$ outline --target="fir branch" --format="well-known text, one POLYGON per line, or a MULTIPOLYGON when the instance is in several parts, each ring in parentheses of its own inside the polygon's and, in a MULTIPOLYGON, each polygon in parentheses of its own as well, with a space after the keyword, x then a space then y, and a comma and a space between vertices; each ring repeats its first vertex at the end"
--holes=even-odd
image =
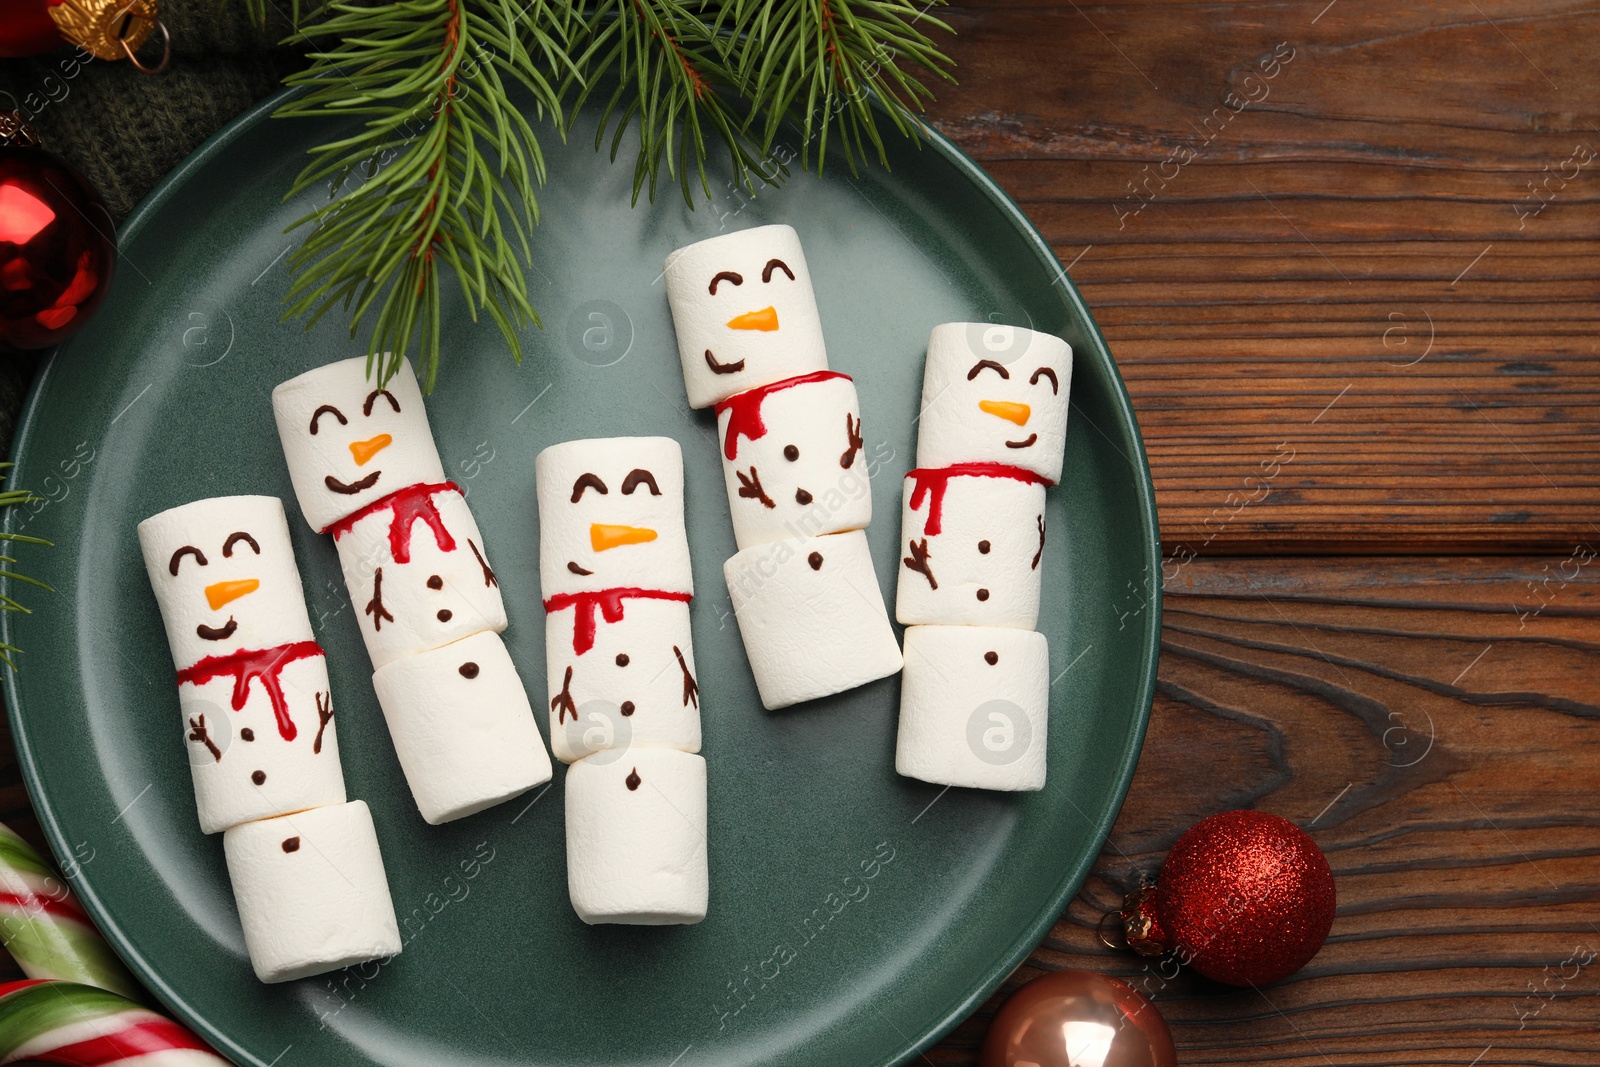
POLYGON ((482 312, 493 319, 519 363, 522 349, 517 330, 540 321, 530 302, 520 259, 530 259, 529 232, 538 218, 534 186, 545 178, 544 162, 536 135, 513 96, 513 86, 529 92, 536 114, 562 115, 555 78, 574 73, 565 50, 570 8, 537 0, 405 0, 374 7, 334 2, 305 34, 333 42, 310 55, 311 67, 285 80, 310 90, 278 109, 281 116, 363 116, 359 133, 316 147, 287 197, 326 185, 332 199, 291 226, 310 228, 291 258, 287 318, 306 315, 308 327, 336 305, 347 314, 352 338, 370 320, 368 349, 384 382, 415 347, 426 391, 436 381, 441 345, 441 307, 445 270, 454 277, 474 322, 482 312))
POLYGON ((901 63, 953 82, 948 60, 924 29, 952 32, 949 26, 926 12, 947 0, 776 0, 730 0, 738 42, 734 61, 751 103, 751 123, 762 123, 760 144, 769 149, 785 119, 793 119, 803 130, 802 167, 809 169, 814 142, 816 166, 820 174, 831 138, 837 142, 851 171, 871 155, 887 166, 887 156, 873 101, 876 96, 897 132, 915 138, 925 129, 919 115, 934 93, 901 63))
MULTIPOLYGON (((34 586, 49 592, 54 592, 53 588, 46 583, 22 574, 13 569, 17 559, 8 555, 0 554, 0 577, 34 586)), ((0 510, 44 500, 27 490, 19 489, 8 489, 0 492, 0 510)), ((41 538, 10 532, 0 532, 0 542, 8 542, 52 546, 52 542, 41 538)), ((0 594, 0 611, 30 613, 29 609, 9 594, 0 594)), ((9 643, 0 642, 0 662, 14 670, 18 668, 11 655, 22 651, 9 643)), ((0 462, 0 470, 10 469, 14 464, 0 462)))
MULTIPOLYGON (((633 203, 647 186, 652 201, 662 171, 679 182, 687 202, 693 203, 691 176, 696 176, 708 198, 712 189, 704 166, 712 149, 707 134, 723 142, 737 183, 753 189, 752 170, 760 167, 762 154, 730 100, 740 79, 727 65, 728 39, 716 22, 708 22, 680 0, 600 0, 585 23, 593 41, 588 82, 590 86, 613 74, 618 82, 603 111, 596 137, 596 150, 603 148, 607 131, 611 131, 610 158, 616 161, 629 126, 637 129, 638 153, 634 168, 633 203)), ((578 94, 571 110, 576 113, 589 94, 586 88, 578 94)), ((726 8, 711 5, 710 12, 726 14, 726 8)))
MULTIPOLYGON (((888 163, 879 112, 905 137, 924 130, 919 114, 932 93, 914 71, 954 81, 928 32, 950 28, 926 12, 942 0, 797 0, 542 0, 402 0, 392 3, 308 0, 305 25, 299 0, 290 0, 295 39, 327 42, 288 83, 309 89, 277 111, 280 116, 361 117, 360 131, 314 148, 289 197, 326 185, 329 201, 293 224, 305 234, 291 258, 286 318, 303 317, 308 328, 336 306, 346 314, 352 339, 365 330, 370 369, 385 381, 415 347, 426 392, 439 374, 444 279, 454 276, 471 317, 490 316, 520 363, 519 330, 540 321, 527 296, 522 263, 531 260, 529 235, 538 218, 535 188, 546 176, 538 139, 511 92, 525 90, 539 119, 549 114, 560 134, 598 85, 608 86, 595 145, 617 160, 631 127, 637 140, 632 196, 654 195, 664 172, 692 206, 694 178, 709 199, 708 157, 726 150, 735 182, 748 189, 788 174, 770 153, 784 120, 796 120, 803 132, 802 166, 821 169, 832 141, 853 170, 871 156, 888 163)), ((283 0, 244 0, 259 22, 283 0)))

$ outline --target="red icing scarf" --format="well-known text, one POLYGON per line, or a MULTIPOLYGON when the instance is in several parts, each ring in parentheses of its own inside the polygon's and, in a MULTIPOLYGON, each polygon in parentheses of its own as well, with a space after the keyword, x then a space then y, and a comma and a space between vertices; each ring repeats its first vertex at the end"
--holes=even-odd
POLYGON ((596 608, 607 623, 621 622, 624 615, 624 600, 628 598, 644 598, 677 601, 687 603, 692 600, 692 594, 643 589, 635 587, 621 587, 589 592, 559 594, 543 600, 547 614, 570 607, 576 608, 573 643, 574 653, 581 656, 593 647, 597 629, 596 608))
POLYGON ((433 497, 442 492, 460 493, 460 488, 453 481, 435 484, 420 483, 405 487, 376 500, 325 528, 322 533, 332 533, 336 541, 362 519, 381 511, 389 511, 391 515, 389 538, 391 557, 399 564, 409 563, 411 550, 411 531, 416 521, 422 520, 433 533, 440 551, 449 552, 456 550, 456 542, 444 525, 433 497))
POLYGON ((761 416, 761 406, 766 397, 774 392, 801 385, 835 379, 852 380, 848 375, 830 371, 819 371, 754 388, 734 395, 716 404, 713 408, 719 417, 726 409, 730 414, 725 436, 724 450, 727 459, 731 461, 737 458, 738 438, 742 437, 754 441, 766 435, 767 429, 761 416))
POLYGON ((240 650, 229 654, 205 657, 194 664, 177 672, 178 684, 201 685, 220 677, 231 676, 234 681, 231 705, 234 711, 242 710, 247 701, 252 681, 259 680, 272 706, 280 735, 286 741, 293 741, 297 735, 297 729, 290 716, 279 676, 283 668, 295 660, 325 655, 316 641, 306 640, 258 650, 240 650))
POLYGON ((941 534, 944 497, 951 479, 957 477, 1002 477, 1047 487, 1054 484, 1051 480, 1023 468, 991 462, 957 464, 941 468, 919 468, 911 470, 907 476, 915 482, 909 505, 913 511, 919 510, 923 499, 931 497, 923 534, 930 536, 941 534))

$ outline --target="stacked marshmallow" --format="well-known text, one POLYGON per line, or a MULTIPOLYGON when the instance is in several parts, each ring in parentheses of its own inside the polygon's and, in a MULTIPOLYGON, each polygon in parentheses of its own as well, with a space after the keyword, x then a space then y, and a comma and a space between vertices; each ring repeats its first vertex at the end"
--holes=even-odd
POLYGON ((250 960, 260 981, 273 983, 317 974, 400 952, 400 937, 371 815, 363 801, 347 802, 325 658, 313 635, 281 501, 274 497, 240 496, 196 501, 152 516, 138 525, 141 548, 177 670, 180 709, 202 832, 221 834, 250 960))
POLYGON ((358 357, 309 371, 274 388, 272 400, 280 438, 301 511, 312 528, 334 536, 343 574, 374 670, 373 682, 401 765, 422 817, 436 825, 484 810, 550 780, 553 771, 523 685, 499 634, 508 624, 496 577, 488 562, 481 534, 459 487, 446 480, 410 362, 382 388, 367 380, 367 359, 358 357))
POLYGON ((871 520, 871 499, 857 393, 850 377, 829 370, 815 295, 797 233, 789 226, 771 225, 728 234, 679 249, 667 257, 665 275, 689 403, 696 408, 714 406, 738 553, 723 564, 730 596, 762 702, 771 710, 850 689, 900 671, 902 661, 870 558, 864 529, 871 520))
POLYGON ((907 625, 896 765, 898 773, 937 784, 1012 791, 1037 790, 1044 785, 1049 677, 1047 641, 1035 631, 1040 603, 1040 569, 1045 543, 1045 489, 1059 480, 1063 465, 1072 351, 1062 339, 1030 330, 982 323, 948 323, 935 327, 930 338, 923 386, 916 468, 907 475, 903 489, 902 532, 905 550, 897 585, 897 619, 907 625))
POLYGON ((695 679, 689 608, 693 587, 684 516, 684 482, 681 449, 671 438, 643 437, 568 441, 545 449, 536 457, 541 589, 545 611, 552 749, 569 767, 566 777, 566 821, 569 895, 583 922, 658 925, 700 922, 707 911, 706 772, 700 749, 699 687, 695 679))

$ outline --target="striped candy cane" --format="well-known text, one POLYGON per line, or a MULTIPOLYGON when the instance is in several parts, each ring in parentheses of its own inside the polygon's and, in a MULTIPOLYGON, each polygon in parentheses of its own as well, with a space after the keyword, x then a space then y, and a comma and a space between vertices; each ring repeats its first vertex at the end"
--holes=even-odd
POLYGON ((112 993, 77 983, 35 980, 0 984, 0 1065, 25 1061, 72 1067, 228 1067, 228 1062, 217 1056, 184 1027, 112 993))
POLYGON ((58 979, 95 986, 135 1000, 147 999, 139 985, 97 932, 64 881, 58 878, 48 863, 11 829, 0 823, 0 940, 30 979, 58 979))

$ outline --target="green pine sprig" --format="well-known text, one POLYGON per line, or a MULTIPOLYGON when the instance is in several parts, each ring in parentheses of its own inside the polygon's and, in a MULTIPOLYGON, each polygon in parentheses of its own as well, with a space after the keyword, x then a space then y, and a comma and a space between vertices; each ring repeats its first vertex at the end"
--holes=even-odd
MULTIPOLYGON (((17 559, 7 554, 0 554, 0 577, 34 586, 49 592, 55 591, 47 584, 13 570, 17 559)), ((0 492, 0 510, 23 504, 33 503, 42 499, 25 489, 8 489, 0 492)), ((0 541, 50 546, 53 542, 40 538, 16 533, 0 532, 0 541)), ((0 611, 30 613, 29 609, 9 594, 0 594, 0 611)), ((0 642, 0 662, 14 670, 18 667, 11 656, 22 650, 8 643, 0 642)), ((0 464, 0 470, 8 469, 14 465, 7 462, 0 464)))
MULTIPOLYGON (((850 169, 871 158, 888 162, 880 117, 902 136, 914 137, 924 129, 918 115, 932 95, 919 74, 953 80, 929 32, 950 28, 926 12, 941 0, 630 0, 410 0, 373 4, 343 0, 316 7, 301 25, 296 5, 294 38, 319 41, 306 69, 285 80, 308 90, 278 110, 280 117, 359 117, 359 131, 314 148, 287 197, 325 189, 328 199, 293 224, 304 236, 291 256, 286 318, 303 317, 308 327, 336 307, 345 314, 352 339, 364 332, 376 375, 384 381, 415 351, 425 391, 433 388, 440 365, 443 292, 452 279, 473 319, 490 316, 520 363, 519 330, 540 320, 527 295, 523 264, 532 262, 531 233, 538 219, 536 189, 546 178, 538 137, 523 113, 529 108, 564 138, 576 113, 594 93, 604 101, 595 147, 615 160, 634 144, 633 200, 654 195, 663 179, 677 183, 692 207, 696 183, 710 197, 707 160, 725 151, 736 182, 747 189, 784 179, 788 170, 771 154, 784 121, 794 120, 805 136, 801 165, 821 169, 830 144, 838 144, 850 169)), ((269 0, 245 0, 254 14, 269 0)))

